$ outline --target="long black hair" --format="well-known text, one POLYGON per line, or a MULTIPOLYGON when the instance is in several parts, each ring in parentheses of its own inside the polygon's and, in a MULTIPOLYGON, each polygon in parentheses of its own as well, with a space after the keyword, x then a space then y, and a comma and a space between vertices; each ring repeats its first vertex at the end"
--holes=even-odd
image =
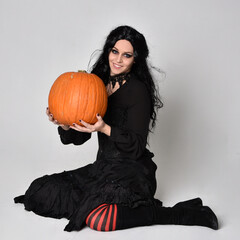
POLYGON ((144 36, 132 27, 128 26, 120 26, 115 29, 111 31, 109 35, 108 35, 101 54, 95 64, 94 64, 91 72, 98 76, 107 84, 108 79, 110 74, 110 70, 108 58, 110 52, 115 45, 118 40, 128 40, 132 44, 134 51, 134 63, 131 70, 132 73, 137 76, 140 81, 144 82, 148 90, 151 97, 151 123, 152 129, 155 125, 157 114, 157 110, 163 106, 163 104, 160 99, 159 94, 157 90, 151 74, 147 63, 147 59, 149 52, 147 44, 144 36))

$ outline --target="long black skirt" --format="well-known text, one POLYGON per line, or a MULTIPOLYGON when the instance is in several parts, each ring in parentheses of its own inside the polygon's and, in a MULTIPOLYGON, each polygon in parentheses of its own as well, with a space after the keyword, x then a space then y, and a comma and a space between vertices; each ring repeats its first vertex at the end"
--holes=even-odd
POLYGON ((156 181, 155 177, 156 165, 150 158, 145 158, 144 165, 143 163, 125 159, 103 160, 98 160, 93 163, 75 170, 62 172, 44 176, 34 180, 24 195, 15 198, 15 203, 23 203, 26 210, 31 211, 37 214, 45 217, 60 218, 66 218, 70 220, 64 230, 68 231, 81 230, 85 225, 85 219, 92 210, 101 204, 106 203, 110 204, 115 203, 135 208, 141 205, 161 205, 162 203, 158 200, 153 198, 156 190, 156 181))

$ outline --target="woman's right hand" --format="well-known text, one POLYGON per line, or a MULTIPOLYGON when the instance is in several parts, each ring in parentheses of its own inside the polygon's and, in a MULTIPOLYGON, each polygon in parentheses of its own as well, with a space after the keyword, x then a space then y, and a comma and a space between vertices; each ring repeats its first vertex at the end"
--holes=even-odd
POLYGON ((53 114, 51 114, 48 107, 46 109, 46 113, 49 119, 49 121, 50 121, 59 126, 60 126, 65 130, 69 130, 70 129, 69 125, 66 125, 58 123, 58 122, 55 118, 54 120, 53 114))

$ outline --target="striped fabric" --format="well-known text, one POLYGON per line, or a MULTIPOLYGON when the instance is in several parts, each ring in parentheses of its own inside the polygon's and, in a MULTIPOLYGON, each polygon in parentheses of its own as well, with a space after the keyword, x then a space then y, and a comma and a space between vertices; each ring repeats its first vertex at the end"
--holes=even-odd
POLYGON ((92 229, 99 231, 112 231, 116 230, 117 209, 117 205, 115 204, 103 204, 99 206, 90 213, 86 219, 86 224, 92 229))

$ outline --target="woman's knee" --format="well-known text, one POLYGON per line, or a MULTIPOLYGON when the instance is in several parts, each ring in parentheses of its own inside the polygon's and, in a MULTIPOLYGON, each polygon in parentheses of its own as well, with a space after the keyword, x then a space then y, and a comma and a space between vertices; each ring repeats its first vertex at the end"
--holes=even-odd
POLYGON ((92 229, 99 231, 112 231, 116 230, 117 214, 117 205, 115 204, 103 204, 99 206, 90 213, 86 219, 86 224, 92 229))

